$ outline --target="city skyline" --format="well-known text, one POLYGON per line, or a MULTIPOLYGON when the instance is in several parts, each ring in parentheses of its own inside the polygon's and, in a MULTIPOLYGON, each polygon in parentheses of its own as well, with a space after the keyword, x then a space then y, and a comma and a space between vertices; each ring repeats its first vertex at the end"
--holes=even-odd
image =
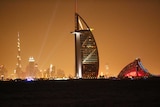
MULTIPOLYGON (((17 0, 13 1, 7 0, 2 0, 0 3, 0 15, 1 13, 0 22, 0 46, 1 50, 0 57, 0 64, 4 64, 9 72, 13 72, 16 68, 17 58, 17 33, 18 31, 21 39, 21 62, 23 70, 24 70, 28 63, 28 57, 33 56, 38 64, 39 69, 48 69, 50 64, 54 65, 56 69, 62 69, 66 75, 74 75, 75 71, 75 51, 74 36, 69 32, 73 31, 75 26, 74 21, 75 21, 74 16, 75 8, 74 6, 75 0, 66 1, 64 0, 45 0, 47 1, 39 0, 29 1, 25 0, 21 1, 17 0)), ((106 73, 106 64, 109 68, 108 71, 108 75, 117 76, 120 71, 129 63, 133 61, 135 58, 140 57, 144 66, 150 73, 155 74, 160 74, 160 54, 159 43, 160 39, 159 35, 160 21, 159 22, 160 17, 159 10, 160 12, 159 1, 143 0, 138 1, 134 0, 129 1, 125 0, 97 0, 78 0, 78 12, 86 21, 90 27, 93 27, 93 33, 96 40, 100 58, 100 65, 99 74, 101 72, 106 73)))

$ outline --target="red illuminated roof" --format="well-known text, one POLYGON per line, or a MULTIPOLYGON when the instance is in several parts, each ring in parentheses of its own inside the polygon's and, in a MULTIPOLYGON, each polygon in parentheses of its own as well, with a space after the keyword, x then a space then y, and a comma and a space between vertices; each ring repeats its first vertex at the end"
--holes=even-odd
POLYGON ((137 78, 138 77, 139 78, 148 77, 152 75, 146 70, 148 69, 145 69, 141 62, 142 61, 138 58, 123 68, 121 72, 119 73, 118 78, 127 78, 125 77, 133 78, 137 78))

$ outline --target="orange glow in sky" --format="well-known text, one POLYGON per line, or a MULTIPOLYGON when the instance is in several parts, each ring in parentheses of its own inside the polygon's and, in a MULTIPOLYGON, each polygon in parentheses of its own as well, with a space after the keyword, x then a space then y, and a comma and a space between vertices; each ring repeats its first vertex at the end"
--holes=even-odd
MULTIPOLYGON (((16 60, 17 50, 17 32, 19 32, 21 41, 21 49, 22 67, 24 71, 28 63, 29 57, 33 56, 35 60, 38 65, 39 69, 45 69, 49 68, 50 64, 54 65, 56 70, 59 69, 63 70, 67 76, 70 75, 74 75, 75 69, 75 65, 74 36, 69 32, 74 31, 75 23, 74 25, 75 18, 74 20, 75 5, 74 7, 75 0, 0 0, 0 64, 5 65, 9 72, 13 72, 16 67, 17 59, 16 60)), ((155 74, 160 74, 160 5, 160 0, 78 0, 78 12, 92 29, 94 27, 93 34, 96 40, 99 52, 100 58, 100 68, 99 72, 106 73, 111 76, 117 76, 120 71, 129 63, 133 61, 137 57, 141 58, 141 60, 145 68, 147 68, 150 73, 155 74), (106 72, 106 64, 108 68, 106 72)))

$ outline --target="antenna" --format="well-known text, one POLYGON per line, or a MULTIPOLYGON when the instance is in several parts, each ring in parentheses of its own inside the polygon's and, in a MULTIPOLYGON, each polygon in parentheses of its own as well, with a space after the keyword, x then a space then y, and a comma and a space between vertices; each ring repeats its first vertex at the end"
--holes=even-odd
POLYGON ((75 0, 75 31, 78 30, 79 30, 78 18, 77 7, 77 0, 75 0))
POLYGON ((18 33, 18 39, 19 37, 19 31, 18 33))
POLYGON ((75 13, 79 12, 77 10, 77 0, 75 0, 75 13))

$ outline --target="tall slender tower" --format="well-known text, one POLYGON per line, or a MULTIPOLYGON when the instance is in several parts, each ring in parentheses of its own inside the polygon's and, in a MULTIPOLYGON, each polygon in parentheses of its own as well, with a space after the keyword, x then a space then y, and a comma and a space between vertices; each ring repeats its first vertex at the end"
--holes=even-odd
POLYGON ((20 42, 20 36, 18 31, 17 47, 17 65, 16 70, 17 78, 21 78, 22 71, 21 60, 21 55, 20 42))
POLYGON ((77 0, 75 2, 75 31, 71 33, 75 35, 75 66, 76 70, 75 75, 77 78, 97 78, 98 74, 99 66, 99 58, 98 51, 97 47, 96 42, 93 35, 91 31, 92 31, 89 27, 85 21, 77 12, 77 0))

